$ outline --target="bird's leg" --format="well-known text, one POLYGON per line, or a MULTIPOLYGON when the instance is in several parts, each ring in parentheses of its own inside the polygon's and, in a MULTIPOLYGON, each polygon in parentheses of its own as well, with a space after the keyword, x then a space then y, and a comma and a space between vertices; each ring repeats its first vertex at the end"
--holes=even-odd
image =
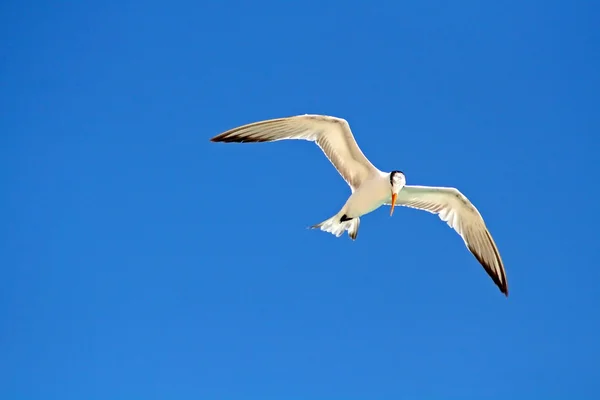
POLYGON ((344 222, 352 220, 354 218, 350 218, 345 214, 344 213, 340 219, 340 222, 344 222))

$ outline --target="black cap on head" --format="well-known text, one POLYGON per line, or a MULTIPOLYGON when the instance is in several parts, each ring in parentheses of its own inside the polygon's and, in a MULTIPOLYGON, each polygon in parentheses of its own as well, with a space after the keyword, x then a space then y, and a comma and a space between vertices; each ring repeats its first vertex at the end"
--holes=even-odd
POLYGON ((395 170, 390 173, 390 183, 393 184, 393 179, 396 174, 399 173, 403 175, 405 174, 403 172, 398 170, 395 170))

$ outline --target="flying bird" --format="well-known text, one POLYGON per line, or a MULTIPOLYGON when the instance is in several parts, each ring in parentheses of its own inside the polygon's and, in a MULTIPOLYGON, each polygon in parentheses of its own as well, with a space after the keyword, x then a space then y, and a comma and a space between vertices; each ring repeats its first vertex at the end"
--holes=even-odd
POLYGON ((405 174, 399 170, 384 172, 375 167, 365 156, 358 145, 348 123, 345 119, 332 116, 306 114, 289 117, 270 119, 247 124, 231 129, 211 138, 211 142, 234 142, 241 143, 272 142, 282 140, 303 140, 315 142, 351 188, 351 194, 339 212, 327 220, 309 227, 331 233, 338 237, 346 231, 352 240, 356 240, 360 223, 360 217, 373 211, 384 205, 390 205, 390 217, 393 213, 396 205, 414 208, 436 214, 461 236, 467 248, 479 262, 503 294, 508 297, 508 287, 505 269, 497 247, 478 210, 458 189, 451 187, 407 186, 405 174))

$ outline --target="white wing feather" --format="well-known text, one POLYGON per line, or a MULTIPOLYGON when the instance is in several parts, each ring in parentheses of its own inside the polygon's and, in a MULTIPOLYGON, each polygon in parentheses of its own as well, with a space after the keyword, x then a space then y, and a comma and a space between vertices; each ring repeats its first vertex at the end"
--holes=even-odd
POLYGON ((364 156, 357 144, 347 121, 341 118, 321 115, 308 115, 303 115, 281 118, 259 121, 234 128, 211 138, 212 142, 268 142, 293 139, 312 141, 318 145, 343 178, 348 183, 353 193, 363 181, 376 174, 382 173, 364 156))
MULTIPOLYGON (((464 241, 466 246, 477 259, 495 283, 505 295, 509 295, 505 269, 497 247, 480 214, 474 205, 456 188, 419 186, 413 186, 407 185, 397 194, 396 205, 420 209, 437 215, 460 235, 464 241)), ((385 203, 390 204, 391 198, 385 203)))

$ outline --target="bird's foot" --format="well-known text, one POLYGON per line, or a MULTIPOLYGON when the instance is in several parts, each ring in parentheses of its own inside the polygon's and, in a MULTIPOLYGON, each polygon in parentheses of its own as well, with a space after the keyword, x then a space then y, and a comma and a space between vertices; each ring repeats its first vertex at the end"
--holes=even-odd
POLYGON ((340 222, 344 222, 352 220, 354 218, 350 218, 345 214, 340 218, 340 222))

